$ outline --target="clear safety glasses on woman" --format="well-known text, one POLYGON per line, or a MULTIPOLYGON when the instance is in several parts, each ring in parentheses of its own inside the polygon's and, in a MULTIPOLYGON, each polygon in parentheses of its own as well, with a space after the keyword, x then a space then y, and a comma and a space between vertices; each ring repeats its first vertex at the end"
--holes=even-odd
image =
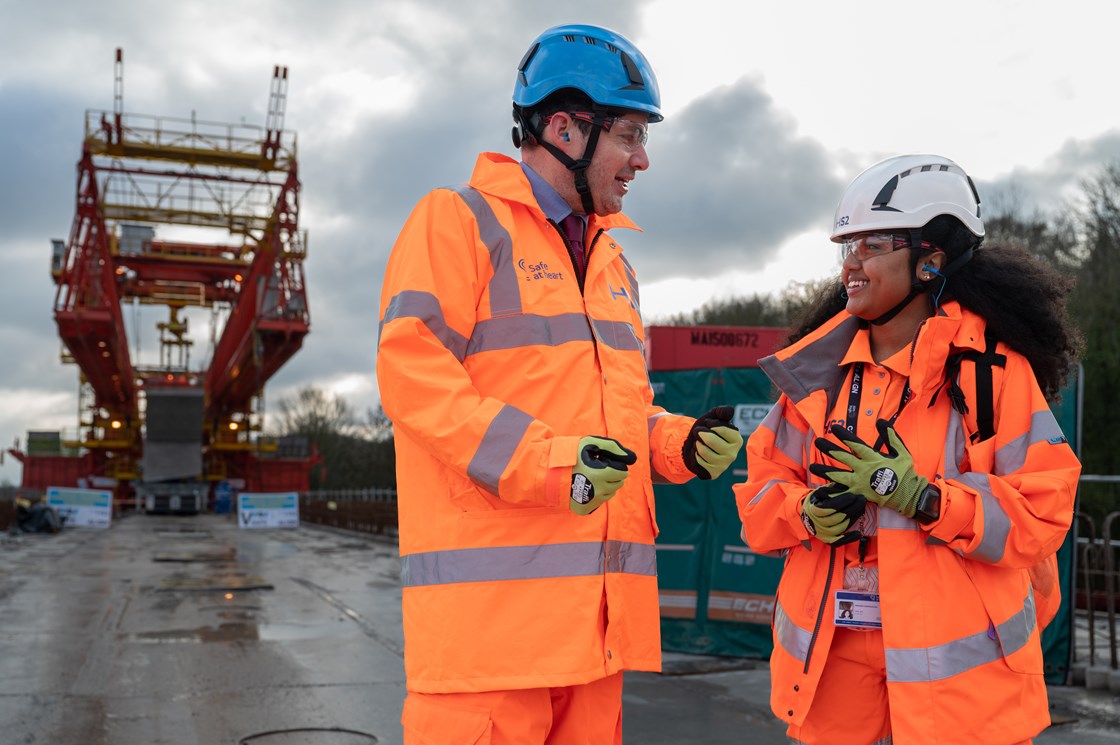
MULTIPOLYGON (((888 254, 900 249, 912 247, 908 236, 886 233, 864 233, 847 237, 840 245, 840 258, 842 262, 854 254, 861 263, 877 257, 888 254)), ((924 241, 922 247, 929 246, 924 241)))
POLYGON ((621 142, 626 149, 632 152, 637 150, 639 146, 645 146, 648 141, 648 127, 642 123, 620 117, 600 117, 596 119, 592 114, 584 112, 568 112, 571 117, 577 120, 593 124, 597 123, 621 142))

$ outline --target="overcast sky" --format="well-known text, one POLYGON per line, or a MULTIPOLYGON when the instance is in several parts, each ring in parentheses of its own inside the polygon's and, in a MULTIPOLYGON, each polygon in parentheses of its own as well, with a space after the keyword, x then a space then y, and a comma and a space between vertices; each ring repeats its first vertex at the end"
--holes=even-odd
MULTIPOLYGON (((1056 209, 1107 163, 1120 160, 1120 132, 1115 95, 1115 36, 1120 6, 1095 0, 1055 2, 944 0, 938 3, 573 0, 556 6, 518 0, 290 0, 169 3, 0 0, 0 244, 4 265, 0 311, 0 445, 24 444, 27 430, 60 429, 74 435, 78 420, 78 368, 60 364, 49 266, 50 238, 67 238, 74 215, 76 171, 86 109, 113 109, 113 50, 124 49, 123 103, 125 112, 264 125, 273 65, 290 67, 285 127, 298 133, 302 226, 310 233, 306 273, 313 328, 302 349, 267 388, 270 405, 307 383, 345 396, 358 413, 378 404, 374 369, 378 299, 383 269, 394 238, 414 203, 429 189, 466 180, 480 150, 514 153, 510 140, 510 98, 516 65, 535 35, 554 23, 593 22, 619 30, 642 49, 658 74, 666 119, 650 132, 650 168, 633 183, 625 210, 647 232, 618 235, 640 276, 646 323, 695 307, 710 298, 781 290, 790 280, 826 276, 838 268, 826 236, 835 204, 849 179, 878 159, 905 152, 934 152, 954 159, 974 177, 987 206, 1014 197, 1025 213, 1056 209)), ((209 359, 207 315, 191 316, 195 367, 209 359)), ((154 317, 138 320, 141 359, 158 360, 154 317)), ((0 479, 19 483, 20 466, 6 454, 0 479)))

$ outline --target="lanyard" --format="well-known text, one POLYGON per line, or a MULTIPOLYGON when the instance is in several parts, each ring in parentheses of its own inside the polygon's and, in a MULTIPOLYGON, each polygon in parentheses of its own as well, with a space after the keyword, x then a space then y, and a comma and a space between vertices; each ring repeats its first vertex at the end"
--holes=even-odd
MULTIPOLYGON (((862 392, 864 371, 862 362, 858 362, 853 365, 845 426, 855 436, 862 392)), ((909 378, 907 377, 898 408, 893 416, 889 419, 889 423, 893 425, 911 397, 911 390, 909 384, 909 378)), ((873 445, 873 449, 878 451, 883 444, 883 439, 881 435, 873 445)))

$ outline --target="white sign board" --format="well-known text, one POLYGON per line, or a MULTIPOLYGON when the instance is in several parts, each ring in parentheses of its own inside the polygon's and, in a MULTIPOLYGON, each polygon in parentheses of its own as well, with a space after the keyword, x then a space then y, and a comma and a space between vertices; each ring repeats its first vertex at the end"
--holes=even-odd
POLYGON ((48 487, 46 497, 47 504, 57 510, 65 528, 74 527, 108 528, 110 526, 112 509, 112 491, 55 487, 48 487))
POLYGON ((238 521, 241 528, 299 528, 298 493, 242 493, 238 495, 238 521))
POLYGON ((759 404, 736 404, 733 422, 736 426, 744 440, 756 429, 773 407, 772 403, 763 403, 759 404))

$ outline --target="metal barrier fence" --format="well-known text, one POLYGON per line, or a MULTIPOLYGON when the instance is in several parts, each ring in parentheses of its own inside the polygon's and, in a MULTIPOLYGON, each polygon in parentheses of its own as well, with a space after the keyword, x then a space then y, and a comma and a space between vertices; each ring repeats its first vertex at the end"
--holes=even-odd
MULTIPOLYGON (((1091 515, 1077 514, 1077 539, 1075 557, 1075 609, 1082 609, 1087 623, 1088 660, 1078 660, 1077 645, 1073 649, 1073 661, 1094 666, 1103 663, 1104 652, 1100 648, 1105 640, 1097 636, 1107 636, 1108 652, 1108 665, 1113 671, 1119 668, 1116 616, 1120 599, 1120 512, 1111 512, 1105 516, 1099 531, 1091 515), (1098 663, 1098 651, 1102 660, 1098 663)), ((1120 483, 1120 476, 1082 475, 1081 482, 1120 483)))
POLYGON ((300 493, 300 519, 308 522, 342 529, 391 537, 397 537, 397 497, 395 488, 371 488, 356 490, 322 490, 300 493))

